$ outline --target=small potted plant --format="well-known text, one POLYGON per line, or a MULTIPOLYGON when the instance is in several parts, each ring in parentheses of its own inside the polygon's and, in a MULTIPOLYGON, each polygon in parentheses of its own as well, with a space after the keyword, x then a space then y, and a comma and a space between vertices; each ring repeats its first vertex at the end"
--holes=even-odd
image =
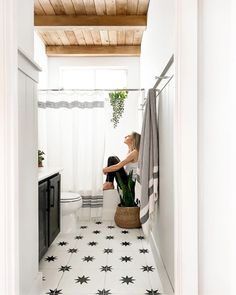
POLYGON ((128 180, 127 183, 124 183, 119 174, 120 173, 117 173, 117 177, 118 191, 120 198, 120 203, 117 207, 114 219, 116 224, 120 227, 123 228, 137 228, 141 227, 140 218, 140 209, 138 206, 138 201, 135 201, 135 183, 132 178, 132 170, 128 176, 128 180))
POLYGON ((38 167, 43 167, 43 162, 44 158, 43 154, 44 156, 45 154, 43 151, 39 150, 38 151, 38 167))

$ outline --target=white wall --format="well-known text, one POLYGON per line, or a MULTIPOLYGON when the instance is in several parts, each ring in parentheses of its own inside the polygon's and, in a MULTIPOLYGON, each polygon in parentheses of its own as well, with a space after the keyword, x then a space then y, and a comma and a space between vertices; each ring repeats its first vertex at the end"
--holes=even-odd
POLYGON ((205 295, 236 294, 229 288, 235 285, 235 266, 230 268, 233 250, 231 244, 235 236, 235 223, 231 217, 235 216, 235 202, 233 207, 232 202, 235 198, 236 191, 235 186, 235 116, 235 44, 236 28, 235 24, 236 10, 234 1, 223 1, 201 0, 199 4, 199 73, 198 116, 199 152, 198 157, 199 169, 198 173, 199 181, 199 295, 205 295), (230 281, 234 275, 234 281, 230 281), (232 276, 229 275, 232 270, 232 276))
MULTIPOLYGON (((172 80, 166 89, 162 94, 159 106, 159 157, 160 161, 159 166, 159 182, 160 188, 158 205, 152 225, 152 231, 154 239, 157 244, 166 269, 173 286, 174 284, 174 209, 173 186, 173 116, 174 94, 174 81, 172 80)), ((147 89, 153 87, 156 81, 154 77, 160 75, 170 58, 174 52, 174 0, 151 0, 149 8, 147 30, 144 34, 142 45, 140 64, 141 86, 147 89)), ((165 85, 161 84, 160 88, 165 85)))
POLYGON ((38 89, 44 89, 48 87, 48 58, 45 52, 45 46, 43 42, 40 38, 36 32, 34 34, 34 59, 36 63, 40 66, 42 70, 39 74, 39 78, 38 89))
POLYGON ((140 67, 141 81, 141 86, 145 88, 151 88, 155 83, 155 76, 160 75, 167 62, 170 58, 174 51, 174 10, 175 0, 150 0, 149 8, 148 13, 148 18, 147 29, 144 33, 141 49, 140 67))
POLYGON ((21 56, 19 61, 18 82, 18 112, 19 126, 18 130, 19 144, 19 231, 19 281, 20 295, 30 295, 39 293, 40 279, 40 275, 38 272, 38 179, 37 175, 38 171, 37 166, 37 83, 38 69, 27 58, 32 59, 34 58, 34 30, 33 26, 34 16, 34 0, 17 0, 17 18, 18 47, 27 55, 26 59, 21 56))
POLYGON ((17 37, 16 30, 17 26, 15 4, 15 0, 9 0, 5 1, 0 1, 0 90, 0 179, 0 234, 1 238, 0 249, 0 294, 19 294, 19 230, 18 226, 19 222, 18 217, 19 196, 18 179, 18 160, 19 156, 18 145, 18 108, 17 85, 17 37))
POLYGON ((37 93, 38 67, 23 54, 19 52, 18 59, 18 128, 19 160, 19 240, 19 259, 20 295, 34 294, 38 294, 34 288, 37 288, 40 277, 38 270, 38 180, 37 157, 37 93))
POLYGON ((18 4, 17 11, 17 24, 18 32, 17 30, 18 38, 18 47, 23 50, 26 54, 33 58, 34 46, 34 1, 32 0, 18 0, 17 3, 18 4))
POLYGON ((152 227, 152 231, 156 240, 166 269, 173 286, 174 284, 174 182, 173 173, 174 169, 173 160, 173 131, 174 85, 174 81, 173 79, 163 91, 159 99, 159 114, 158 118, 159 138, 159 197, 157 210, 152 227))

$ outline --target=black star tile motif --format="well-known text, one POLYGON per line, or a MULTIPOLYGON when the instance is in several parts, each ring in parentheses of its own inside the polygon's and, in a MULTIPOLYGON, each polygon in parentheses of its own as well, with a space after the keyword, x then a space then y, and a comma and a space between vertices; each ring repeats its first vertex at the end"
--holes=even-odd
POLYGON ((95 258, 92 256, 84 256, 83 259, 84 262, 89 262, 94 260, 95 258))
POLYGON ((110 236, 106 236, 106 239, 110 239, 108 240, 114 239, 114 236, 108 235, 110 236))
POLYGON ((121 242, 121 245, 124 246, 130 246, 132 244, 130 242, 124 241, 126 242, 121 242))
POLYGON ((81 229, 86 229, 88 227, 86 226, 80 226, 81 229))
POLYGON ((55 256, 47 256, 45 259, 45 261, 49 262, 57 260, 57 257, 55 256))
POLYGON ((79 284, 88 283, 89 280, 90 282, 90 278, 89 277, 85 277, 84 275, 81 277, 77 276, 79 277, 76 279, 75 278, 76 283, 81 283, 79 284))
POLYGON ((111 225, 107 226, 107 228, 112 229, 116 227, 114 226, 111 225))
POLYGON ((119 259, 123 262, 131 262, 132 258, 133 257, 127 256, 123 256, 119 259))
POLYGON ((101 272, 105 271, 106 272, 110 271, 111 273, 112 269, 112 266, 111 266, 105 265, 107 266, 101 266, 100 271, 101 269, 101 272))
POLYGON ((105 250, 104 248, 104 253, 110 254, 108 253, 113 253, 113 249, 107 248, 105 250))
POLYGON ((62 241, 58 243, 58 246, 64 246, 68 244, 68 242, 62 241))
POLYGON ((44 275, 42 278, 42 281, 46 281, 46 279, 44 275))
POLYGON ((68 250, 68 253, 77 253, 78 249, 74 248, 72 248, 68 250))
POLYGON ((100 221, 96 221, 98 222, 94 222, 98 225, 102 224, 102 222, 100 221))
POLYGON ((88 245, 91 246, 95 246, 99 243, 93 241, 91 242, 89 242, 88 245))
POLYGON ((155 290, 151 289, 152 290, 145 290, 148 291, 144 294, 147 295, 145 294, 149 295, 153 295, 162 294, 157 291, 159 290, 155 290))
POLYGON ((139 249, 139 252, 145 254, 145 253, 149 253, 148 249, 139 249))
POLYGON ((122 284, 125 283, 128 285, 130 283, 132 283, 133 284, 135 280, 133 277, 131 277, 125 276, 127 277, 122 277, 121 280, 122 284))
POLYGON ((95 294, 100 295, 108 295, 113 294, 109 292, 111 291, 109 290, 102 289, 104 290, 97 290, 99 291, 95 294))
POLYGON ((83 238, 84 237, 80 235, 74 237, 76 238, 74 239, 79 240, 83 238))
POLYGON ((154 268, 155 267, 151 266, 145 265, 147 266, 142 266, 142 268, 140 268, 144 271, 143 272, 147 271, 145 272, 151 272, 149 271, 153 272, 154 268))
POLYGON ((130 232, 126 230, 122 230, 121 233, 126 234, 128 234, 130 232))
POLYGON ((59 269, 59 271, 65 272, 66 271, 70 271, 71 270, 71 266, 65 265, 66 266, 61 266, 59 269))
POLYGON ((62 294, 62 290, 61 289, 59 290, 55 289, 55 290, 50 289, 49 292, 45 293, 51 295, 57 295, 62 294))
POLYGON ((95 234, 100 234, 102 232, 98 230, 96 230, 92 232, 95 234))
POLYGON ((145 239, 144 236, 137 236, 137 239, 141 240, 145 239))

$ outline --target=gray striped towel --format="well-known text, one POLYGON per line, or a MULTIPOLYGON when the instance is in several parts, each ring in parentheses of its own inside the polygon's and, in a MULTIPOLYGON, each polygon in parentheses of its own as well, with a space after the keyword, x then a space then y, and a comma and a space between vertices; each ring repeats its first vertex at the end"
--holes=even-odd
POLYGON ((136 196, 140 201, 140 217, 143 230, 145 235, 148 236, 149 232, 150 222, 150 215, 154 212, 156 203, 158 196, 158 134, 157 121, 156 98, 156 92, 153 88, 149 90, 144 115, 142 129, 137 173, 136 192, 136 196))

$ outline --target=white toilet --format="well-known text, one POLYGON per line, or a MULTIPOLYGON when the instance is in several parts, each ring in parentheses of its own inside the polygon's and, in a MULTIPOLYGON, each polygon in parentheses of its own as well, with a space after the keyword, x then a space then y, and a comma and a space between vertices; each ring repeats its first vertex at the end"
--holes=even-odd
POLYGON ((69 233, 74 232, 76 231, 77 223, 77 215, 78 211, 82 206, 82 198, 78 193, 70 192, 61 192, 61 202, 60 200, 61 206, 61 232, 64 233, 69 233))

